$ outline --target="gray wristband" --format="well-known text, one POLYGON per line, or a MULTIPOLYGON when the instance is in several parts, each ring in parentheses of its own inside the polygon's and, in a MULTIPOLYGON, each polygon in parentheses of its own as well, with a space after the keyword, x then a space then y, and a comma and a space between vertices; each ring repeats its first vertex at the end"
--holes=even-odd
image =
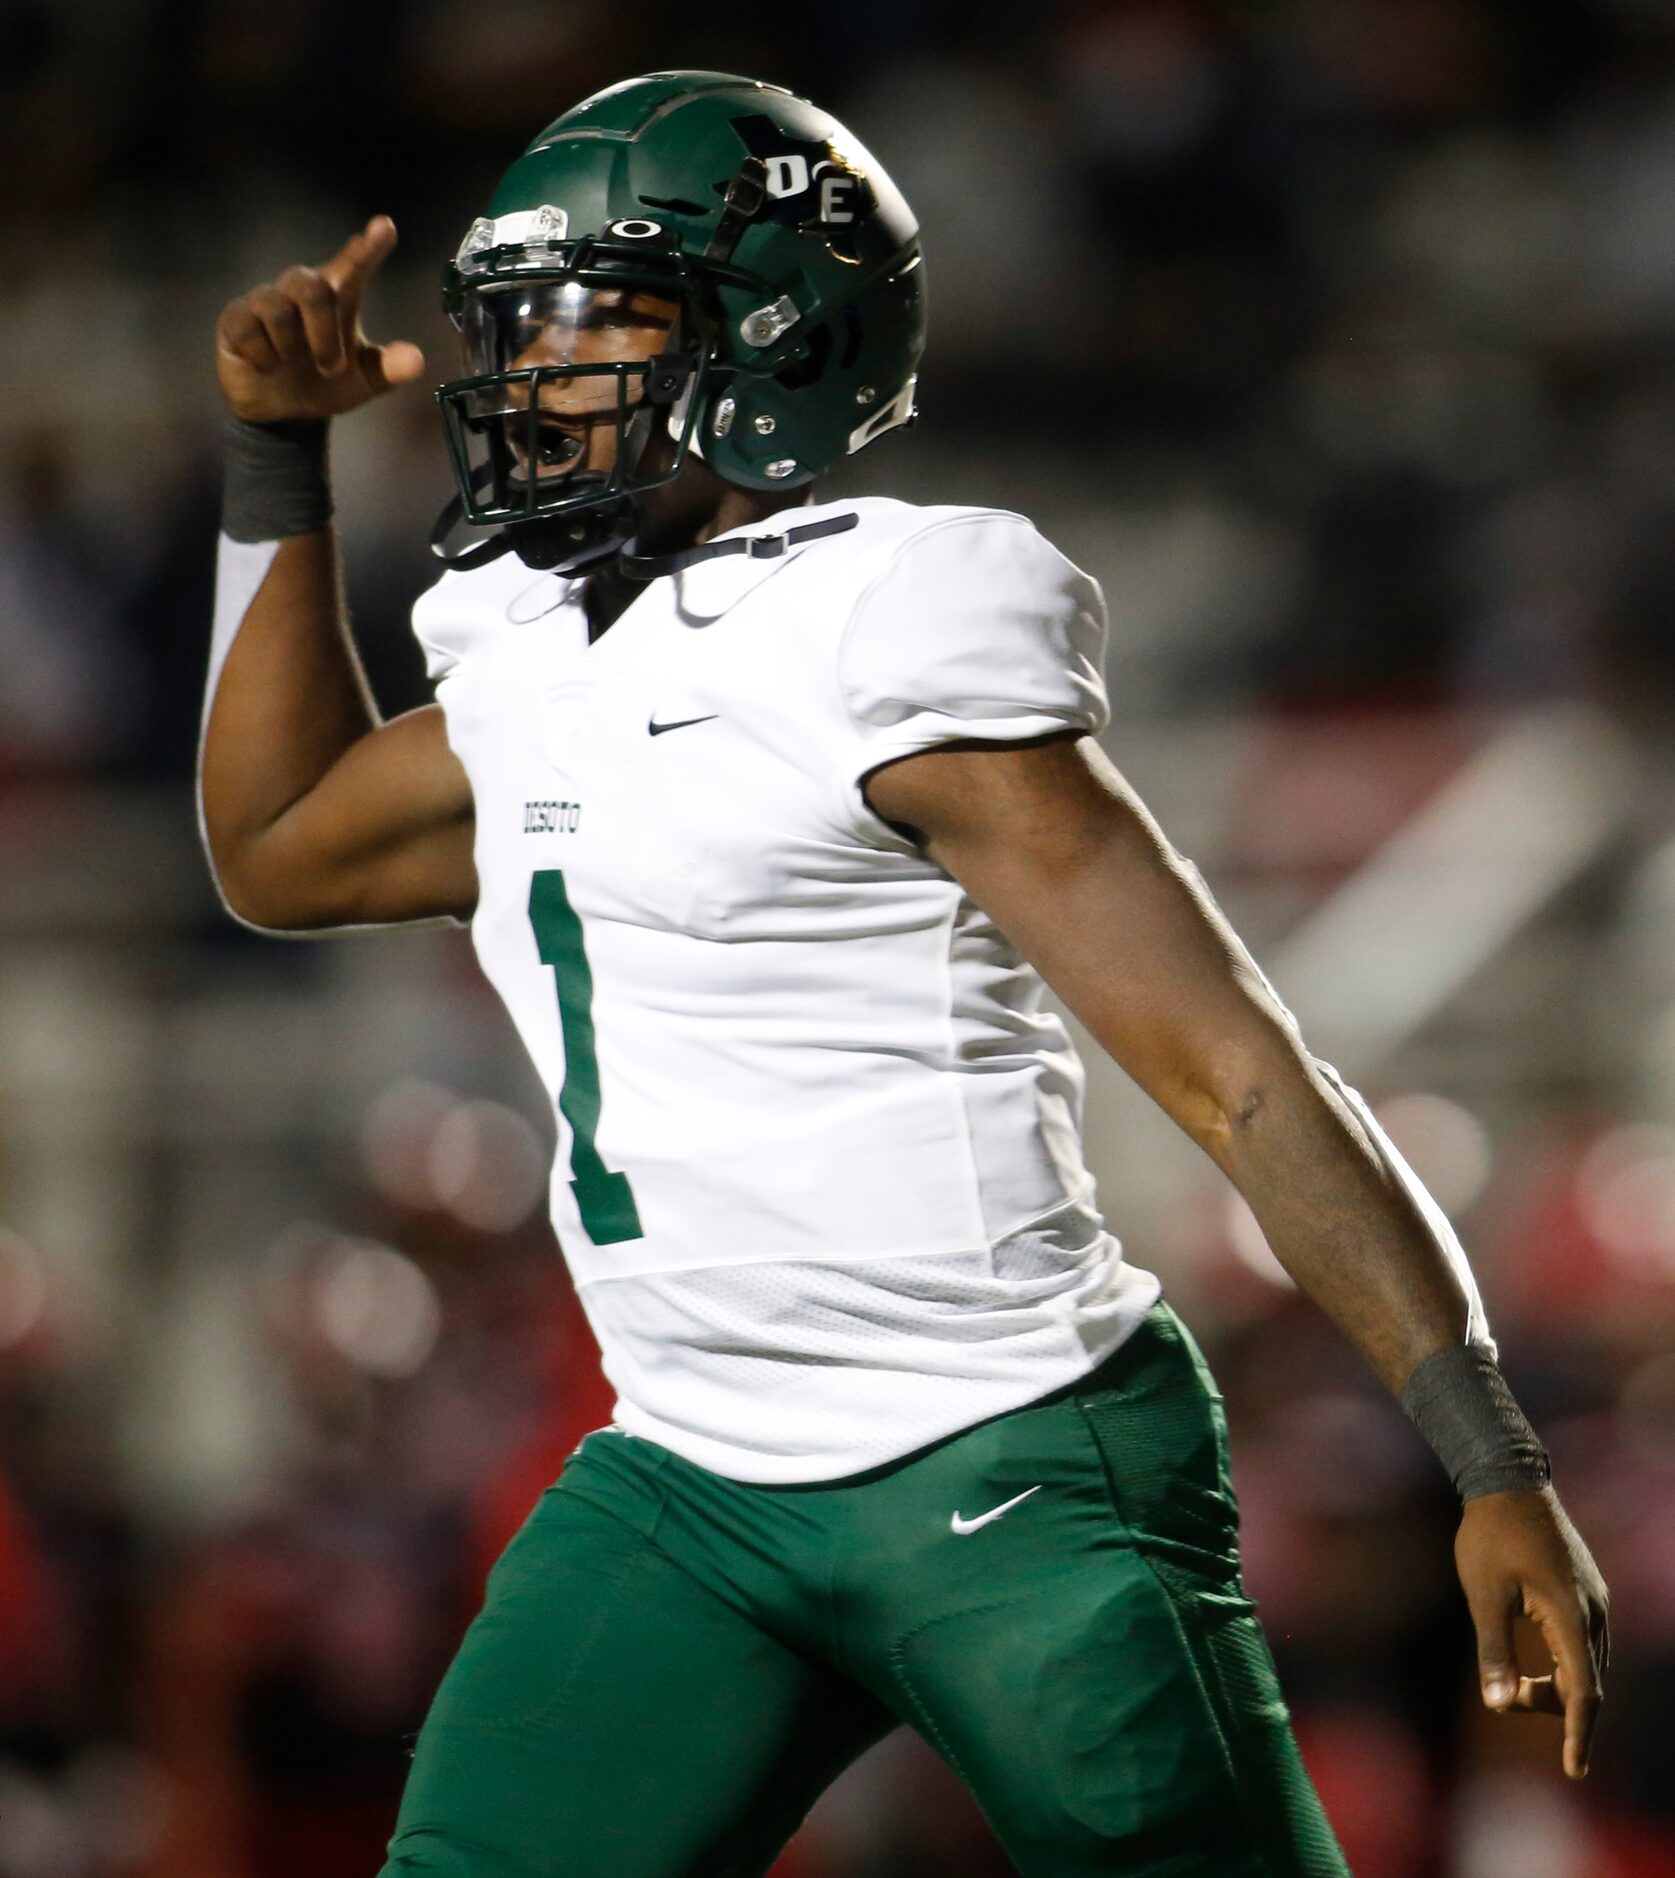
POLYGON ((1446 1468, 1463 1502, 1493 1492, 1541 1488, 1552 1477, 1547 1453, 1514 1399, 1493 1355, 1482 1344, 1457 1344, 1433 1353, 1415 1367, 1401 1395, 1401 1406, 1446 1468))
POLYGON ((327 466, 327 424, 324 420, 255 424, 229 416, 224 433, 223 531, 232 541, 248 543, 278 540, 323 528, 331 521, 333 510, 327 466))

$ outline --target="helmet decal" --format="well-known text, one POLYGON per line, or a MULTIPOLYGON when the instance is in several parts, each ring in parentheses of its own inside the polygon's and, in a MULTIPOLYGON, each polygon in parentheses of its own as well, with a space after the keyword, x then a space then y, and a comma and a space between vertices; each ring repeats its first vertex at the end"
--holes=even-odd
POLYGON ((767 171, 768 219, 821 238, 836 257, 852 264, 860 259, 854 238, 859 224, 877 208, 877 197, 863 167, 841 151, 835 138, 824 139, 795 137, 764 113, 735 117, 732 124, 749 153, 761 159, 767 171))

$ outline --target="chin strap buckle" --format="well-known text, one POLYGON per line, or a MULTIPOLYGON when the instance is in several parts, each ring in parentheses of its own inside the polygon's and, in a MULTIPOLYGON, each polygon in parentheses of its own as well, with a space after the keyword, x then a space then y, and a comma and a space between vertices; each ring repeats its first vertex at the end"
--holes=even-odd
POLYGON ((819 522, 799 525, 781 534, 744 536, 734 535, 666 556, 638 556, 623 552, 618 558, 618 565, 629 578, 646 581, 676 574, 705 561, 732 556, 745 556, 751 559, 778 559, 793 547, 846 532, 858 526, 860 517, 851 511, 819 522))

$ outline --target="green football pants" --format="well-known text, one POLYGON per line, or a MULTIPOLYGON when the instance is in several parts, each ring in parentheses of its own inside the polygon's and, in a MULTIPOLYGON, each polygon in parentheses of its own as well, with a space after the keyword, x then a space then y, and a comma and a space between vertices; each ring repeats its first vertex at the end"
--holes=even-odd
POLYGON ((615 1429, 588 1436, 507 1550, 423 1729, 383 1878, 744 1878, 764 1873, 825 1785, 898 1721, 918 1729, 969 1785, 1024 1878, 1125 1874, 1175 1878, 1313 1878, 1347 1871, 1301 1763, 1265 1642, 1240 1580, 1222 1408, 1199 1353, 1174 1313, 1160 1304, 1126 1345, 1084 1382, 867 1475, 815 1486, 760 1487, 727 1480, 615 1429))

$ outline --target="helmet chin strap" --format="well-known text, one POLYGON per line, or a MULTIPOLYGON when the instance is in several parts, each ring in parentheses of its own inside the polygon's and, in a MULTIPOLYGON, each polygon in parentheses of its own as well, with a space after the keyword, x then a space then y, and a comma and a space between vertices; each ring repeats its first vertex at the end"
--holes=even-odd
POLYGON ((635 555, 623 550, 617 554, 616 566, 629 578, 643 583, 680 572, 711 559, 743 555, 751 559, 776 559, 802 544, 847 532, 859 524, 859 515, 849 512, 820 521, 794 526, 780 534, 734 535, 669 554, 657 556, 635 555))
POLYGON ((709 560, 734 556, 773 560, 802 544, 846 532, 858 526, 859 516, 852 512, 793 527, 780 534, 731 536, 666 555, 648 556, 629 552, 641 521, 638 499, 628 495, 609 505, 563 517, 541 517, 504 525, 485 541, 451 551, 444 540, 464 514, 461 498, 456 494, 444 508, 431 533, 431 549, 450 569, 465 570, 485 565, 511 549, 531 568, 570 578, 581 577, 611 561, 627 579, 644 584, 709 560))
POLYGON ((448 499, 430 532, 429 545, 432 554, 450 570, 468 570, 488 564, 505 552, 511 544, 501 529, 486 538, 455 547, 449 545, 448 538, 464 519, 463 498, 457 493, 448 499))
MULTIPOLYGON (((535 515, 526 520, 504 523, 485 539, 451 547, 449 538, 464 520, 464 498, 457 492, 444 506, 430 532, 430 551, 450 570, 466 571, 489 564, 511 550, 531 568, 575 578, 611 558, 631 540, 641 523, 637 497, 627 494, 592 508, 556 515, 535 515)), ((473 493, 489 484, 494 471, 486 463, 473 472, 473 493)))

